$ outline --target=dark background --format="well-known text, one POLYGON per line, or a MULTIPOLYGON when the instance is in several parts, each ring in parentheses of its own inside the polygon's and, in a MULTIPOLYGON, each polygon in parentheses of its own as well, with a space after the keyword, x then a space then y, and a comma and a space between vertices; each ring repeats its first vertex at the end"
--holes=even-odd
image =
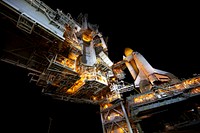
MULTIPOLYGON (((129 2, 123 1, 117 1, 113 2, 105 1, 72 1, 70 2, 62 0, 45 0, 44 2, 55 10, 60 8, 65 14, 70 13, 75 20, 81 12, 82 14, 88 13, 88 20, 90 23, 99 25, 99 30, 103 35, 104 37, 108 37, 108 50, 110 59, 115 63, 123 59, 124 51, 125 47, 129 47, 141 53, 153 67, 159 69, 170 72, 180 78, 188 78, 193 76, 194 73, 199 74, 199 15, 197 5, 197 3, 187 3, 182 2, 178 3, 158 2, 146 2, 137 3, 133 1, 129 2)), ((25 70, 12 65, 1 62, 1 82, 2 98, 1 111, 2 119, 0 119, 5 133, 15 132, 38 133, 48 133, 49 128, 50 129, 49 133, 76 133, 80 132, 95 133, 102 133, 101 121, 98 106, 87 104, 68 103, 68 102, 54 100, 50 97, 41 95, 41 90, 33 83, 29 83, 28 71, 25 70)), ((127 71, 126 80, 130 82, 134 82, 127 71)))
POLYGON ((71 1, 70 4, 61 0, 51 1, 45 0, 44 2, 55 10, 58 8, 65 13, 70 13, 75 20, 81 12, 83 14, 88 14, 88 20, 90 23, 99 25, 99 30, 103 35, 104 37, 108 37, 108 49, 110 59, 114 62, 117 62, 123 59, 124 51, 125 47, 129 47, 136 51, 140 52, 149 62, 153 67, 173 73, 179 77, 182 78, 190 76, 195 73, 199 73, 198 67, 199 37, 199 27, 198 10, 197 3, 193 2, 145 2, 123 1, 117 1, 108 3, 108 1, 91 1, 93 2, 85 1, 71 1))

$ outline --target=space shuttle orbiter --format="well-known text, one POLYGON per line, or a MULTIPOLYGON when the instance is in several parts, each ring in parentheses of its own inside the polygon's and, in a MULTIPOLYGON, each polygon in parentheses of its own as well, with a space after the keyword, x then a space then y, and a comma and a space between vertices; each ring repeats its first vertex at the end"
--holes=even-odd
POLYGON ((145 92, 149 90, 154 86, 158 86, 164 83, 172 83, 179 82, 179 79, 177 78, 172 74, 168 72, 156 69, 151 66, 148 62, 139 52, 135 52, 130 48, 125 48, 124 55, 125 53, 125 57, 122 59, 127 61, 125 63, 128 69, 134 80, 135 87, 139 87, 141 93, 145 92))

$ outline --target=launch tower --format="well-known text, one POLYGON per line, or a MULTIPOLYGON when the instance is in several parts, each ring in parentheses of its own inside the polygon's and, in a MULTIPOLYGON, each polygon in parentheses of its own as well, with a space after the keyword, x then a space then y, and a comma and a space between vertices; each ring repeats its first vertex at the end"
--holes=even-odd
POLYGON ((1 28, 3 44, 1 52, 1 61, 29 70, 30 82, 35 82, 36 85, 40 87, 43 94, 48 95, 55 99, 79 103, 86 103, 99 105, 103 131, 105 133, 140 133, 148 131, 152 132, 165 131, 172 131, 184 128, 188 126, 199 124, 200 118, 200 107, 199 103, 200 85, 200 79, 199 75, 189 79, 181 80, 171 73, 161 70, 153 68, 148 62, 140 53, 129 48, 125 48, 125 55, 122 61, 114 63, 109 59, 108 52, 107 43, 104 36, 100 33, 96 24, 89 23, 87 14, 80 14, 79 19, 74 19, 70 13, 65 13, 59 9, 54 10, 43 2, 39 0, 1 0, 0 3, 1 12, 0 16, 1 20, 1 28), (125 76, 124 69, 128 69, 133 78, 133 83, 124 82, 125 76), (165 116, 173 116, 173 119, 165 116), (176 108, 178 105, 180 108, 176 108))

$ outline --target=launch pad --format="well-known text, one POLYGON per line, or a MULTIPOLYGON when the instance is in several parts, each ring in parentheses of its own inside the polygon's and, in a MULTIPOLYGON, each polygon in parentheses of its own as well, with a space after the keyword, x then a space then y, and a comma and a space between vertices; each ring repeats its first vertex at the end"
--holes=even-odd
POLYGON ((121 133, 164 132, 182 130, 188 127, 193 128, 194 125, 198 125, 200 120, 200 105, 199 101, 200 87, 200 79, 199 75, 193 77, 189 79, 181 80, 172 74, 167 72, 155 69, 149 64, 142 55, 137 52, 133 52, 130 48, 125 50, 126 57, 121 61, 114 63, 109 59, 107 45, 103 35, 98 31, 98 27, 94 24, 89 23, 86 15, 79 16, 80 20, 76 20, 68 13, 66 14, 57 8, 56 12, 43 2, 39 0, 2 0, 0 5, 1 11, 1 32, 4 33, 2 38, 3 42, 1 49, 1 61, 29 70, 28 74, 30 82, 34 82, 37 86, 41 87, 41 92, 56 99, 79 103, 95 104, 100 106, 102 126, 104 133, 121 133), (125 77, 124 69, 128 68, 133 78, 133 83, 128 83, 124 81, 125 77))

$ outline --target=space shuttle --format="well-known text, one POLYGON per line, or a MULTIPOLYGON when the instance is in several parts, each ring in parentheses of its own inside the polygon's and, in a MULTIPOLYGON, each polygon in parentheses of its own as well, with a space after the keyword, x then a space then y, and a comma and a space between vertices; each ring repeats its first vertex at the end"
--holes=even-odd
POLYGON ((125 56, 123 56, 123 60, 125 60, 125 64, 134 80, 134 84, 136 88, 139 88, 140 92, 143 93, 148 91, 152 89, 152 87, 157 86, 159 86, 165 83, 167 83, 171 84, 179 82, 180 80, 175 76, 171 73, 161 70, 153 68, 148 62, 139 52, 135 52, 130 48, 125 48, 124 52, 125 56))

